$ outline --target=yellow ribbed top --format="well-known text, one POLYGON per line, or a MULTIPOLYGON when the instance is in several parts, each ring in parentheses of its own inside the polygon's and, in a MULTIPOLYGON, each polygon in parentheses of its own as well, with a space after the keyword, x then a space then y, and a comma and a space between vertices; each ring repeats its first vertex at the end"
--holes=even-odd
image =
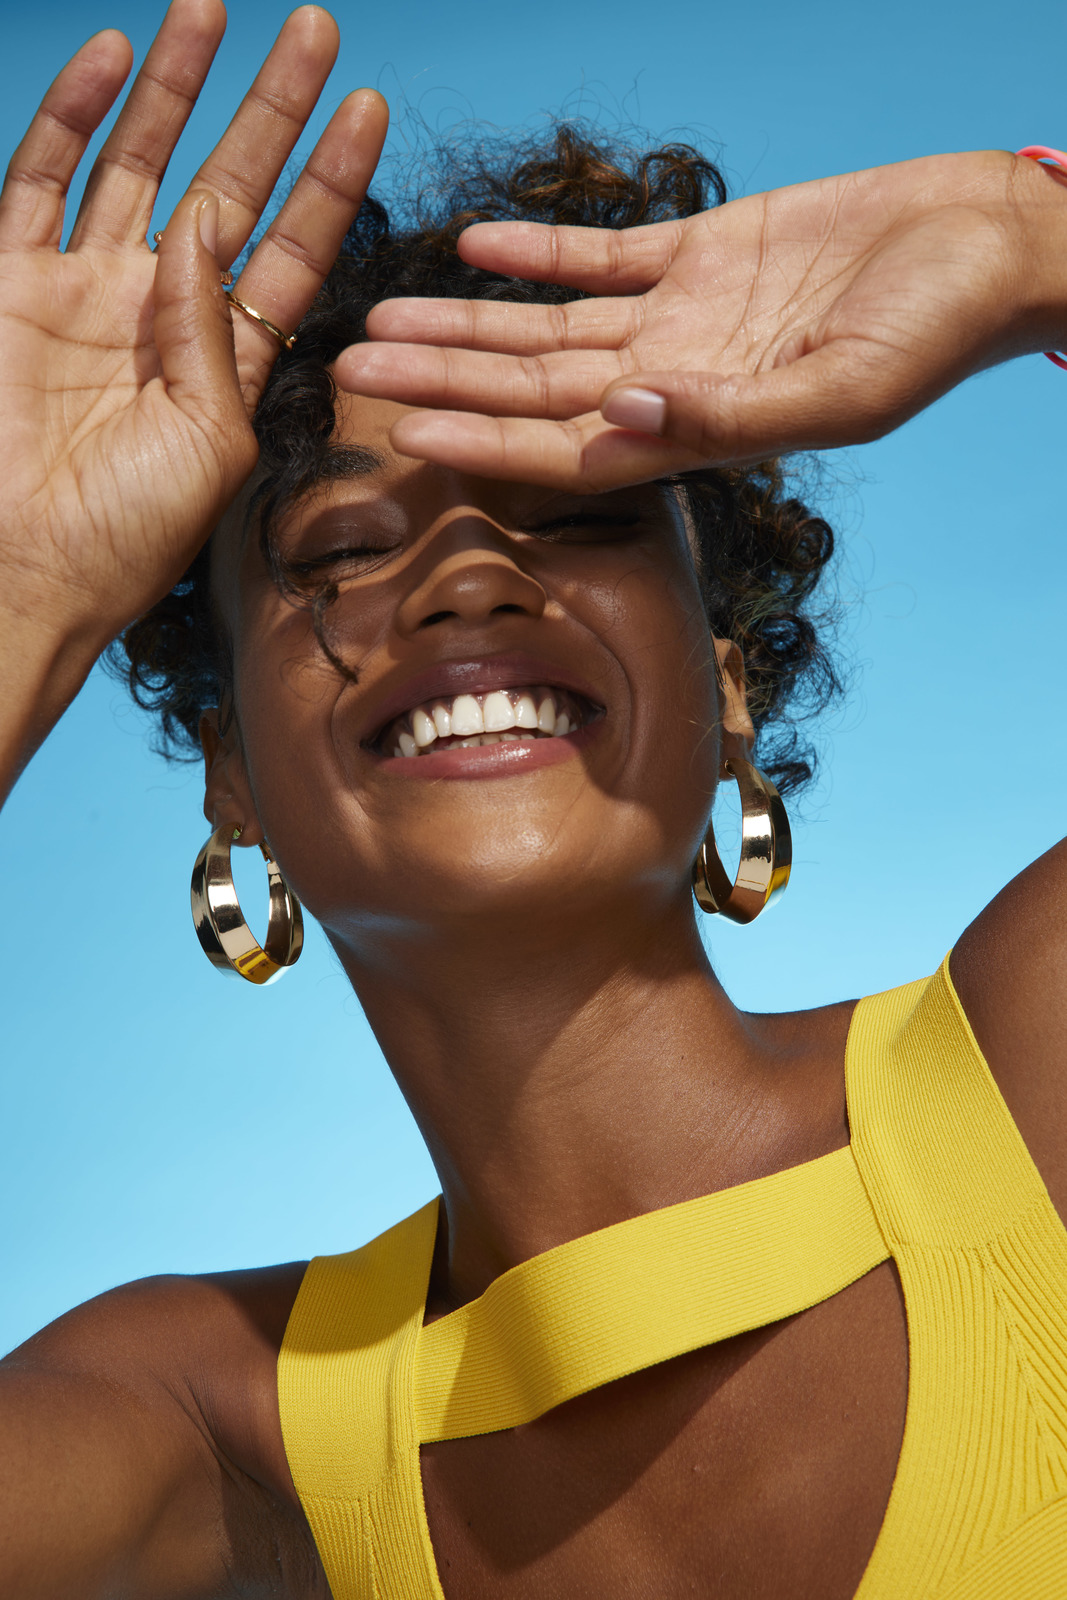
POLYGON ((423 1506, 419 1444, 512 1427, 624 1374, 811 1307, 893 1256, 904 1286, 909 1336, 909 1396, 904 1440, 887 1514, 856 1600, 1060 1600, 1067 1595, 1067 1236, 990 1075, 952 989, 946 962, 935 978, 860 1002, 853 1020, 845 1063, 852 1145, 798 1167, 636 1218, 562 1245, 503 1274, 478 1300, 424 1328, 423 1315, 437 1222, 436 1200, 359 1251, 312 1261, 294 1307, 278 1363, 282 1428, 293 1476, 337 1600, 443 1600, 423 1506))

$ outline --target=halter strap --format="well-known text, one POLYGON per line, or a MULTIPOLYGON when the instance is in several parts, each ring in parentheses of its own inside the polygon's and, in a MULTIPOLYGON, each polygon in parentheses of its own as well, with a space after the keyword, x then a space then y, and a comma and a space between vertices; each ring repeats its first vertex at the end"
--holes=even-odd
POLYGON ((420 1443, 514 1427, 590 1389, 731 1335, 793 1315, 836 1293, 886 1259, 888 1253, 850 1147, 740 1186, 622 1222, 534 1257, 495 1280, 478 1300, 427 1326, 422 1321, 438 1217, 437 1200, 355 1253, 312 1261, 291 1316, 279 1360, 279 1401, 285 1449, 336 1600, 444 1600, 422 1497, 420 1443))
POLYGON ((738 1186, 633 1218, 571 1241, 515 1267, 494 1281, 479 1299, 418 1330, 414 1365, 415 1432, 422 1443, 513 1428, 586 1391, 678 1355, 800 1312, 831 1296, 887 1259, 889 1254, 849 1146, 817 1159, 738 1186))

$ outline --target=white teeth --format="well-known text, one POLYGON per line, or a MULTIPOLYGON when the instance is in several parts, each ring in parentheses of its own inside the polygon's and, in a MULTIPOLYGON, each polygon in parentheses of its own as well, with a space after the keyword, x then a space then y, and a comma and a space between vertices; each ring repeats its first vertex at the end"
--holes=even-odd
POLYGON ((500 691, 495 691, 486 696, 482 709, 485 731, 496 732, 512 728, 516 725, 516 712, 508 695, 500 691))
POLYGON ((431 717, 420 708, 414 711, 412 715, 412 727, 416 744, 421 748, 427 747, 438 738, 439 731, 431 717))
POLYGON ((542 702, 538 708, 536 725, 541 732, 551 735, 555 732, 556 724, 556 715, 554 701, 550 693, 542 702))
POLYGON ((395 735, 398 742, 392 752, 394 756, 413 757, 430 749, 439 740, 454 740, 454 747, 466 748, 522 739, 527 742, 536 736, 565 736, 582 725, 581 715, 571 718, 569 711, 557 710, 556 696, 551 689, 542 686, 531 690, 494 691, 484 694, 480 700, 471 694, 459 694, 449 705, 441 702, 417 707, 410 712, 410 733, 406 728, 395 735))
POLYGON ((452 735, 466 736, 483 733, 485 725, 481 708, 472 695, 462 694, 455 698, 452 709, 452 735))
POLYGON ((534 729, 538 727, 537 712, 532 696, 527 693, 522 693, 516 703, 514 709, 514 725, 521 728, 534 729))

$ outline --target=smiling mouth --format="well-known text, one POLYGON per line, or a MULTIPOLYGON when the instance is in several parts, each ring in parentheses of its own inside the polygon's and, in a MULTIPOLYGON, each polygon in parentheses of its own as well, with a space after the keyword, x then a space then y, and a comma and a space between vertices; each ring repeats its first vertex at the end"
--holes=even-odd
POLYGON ((602 715, 602 709, 573 691, 541 686, 534 688, 519 687, 477 694, 466 693, 436 697, 417 706, 387 724, 373 745, 386 756, 414 758, 432 751, 563 737, 578 730, 602 715))

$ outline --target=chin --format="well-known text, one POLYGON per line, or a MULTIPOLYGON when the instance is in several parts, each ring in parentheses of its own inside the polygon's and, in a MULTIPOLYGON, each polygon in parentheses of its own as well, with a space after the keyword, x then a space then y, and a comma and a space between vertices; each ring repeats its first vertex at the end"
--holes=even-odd
POLYGON ((685 868, 643 855, 633 837, 571 827, 557 815, 552 829, 531 821, 517 826, 513 817, 435 831, 435 838, 413 840, 410 849, 389 850, 389 861, 377 861, 372 871, 338 870, 322 898, 309 894, 304 902, 334 939, 357 950, 376 938, 516 938, 524 945, 541 934, 555 949, 580 937, 580 925, 588 919, 598 923, 646 908, 650 896, 662 899, 677 893, 677 881, 685 868))

